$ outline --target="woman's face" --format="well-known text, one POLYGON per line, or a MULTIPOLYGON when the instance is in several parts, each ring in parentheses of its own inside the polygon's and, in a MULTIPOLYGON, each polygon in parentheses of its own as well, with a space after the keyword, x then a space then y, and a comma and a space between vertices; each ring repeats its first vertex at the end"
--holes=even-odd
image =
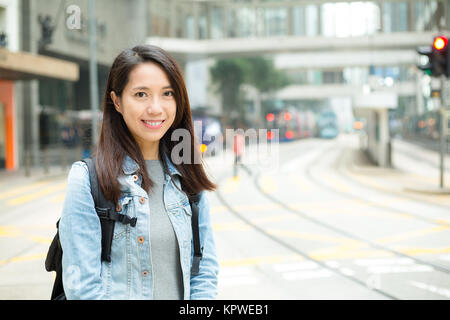
POLYGON ((174 91, 164 70, 157 64, 150 62, 146 62, 137 65, 129 74, 129 80, 124 89, 121 97, 117 97, 115 93, 111 91, 111 97, 114 103, 116 110, 121 113, 128 128, 139 145, 144 155, 150 150, 158 150, 159 141, 171 126, 174 121, 176 113, 176 103, 174 95, 174 91))

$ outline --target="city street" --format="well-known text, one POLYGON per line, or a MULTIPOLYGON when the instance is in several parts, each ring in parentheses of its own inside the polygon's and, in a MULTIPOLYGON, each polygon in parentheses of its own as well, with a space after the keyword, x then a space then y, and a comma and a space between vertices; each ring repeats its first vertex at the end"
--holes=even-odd
MULTIPOLYGON (((450 195, 414 191, 415 188, 432 189, 439 184, 438 154, 399 140, 393 140, 393 168, 373 166, 359 149, 358 135, 341 134, 338 138, 329 140, 313 138, 281 143, 272 158, 276 166, 270 169, 248 160, 253 148, 248 149, 237 177, 233 177, 233 156, 228 152, 206 159, 208 172, 219 185, 219 191, 209 194, 211 214, 220 264, 218 299, 450 299, 450 195)), ((45 271, 44 262, 47 249, 56 230, 55 225, 61 211, 65 195, 66 175, 59 170, 55 174, 42 178, 9 178, 0 180, 0 197, 2 201, 0 233, 0 299, 49 299, 54 275, 45 271)), ((446 185, 450 184, 450 162, 447 156, 445 179, 446 185)))

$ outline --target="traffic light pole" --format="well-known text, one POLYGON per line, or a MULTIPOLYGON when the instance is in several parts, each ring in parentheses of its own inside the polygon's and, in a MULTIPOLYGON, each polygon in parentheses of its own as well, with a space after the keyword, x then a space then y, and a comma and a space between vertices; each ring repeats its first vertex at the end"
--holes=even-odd
POLYGON ((440 95, 441 96, 440 103, 440 120, 441 118, 440 124, 441 122, 440 131, 440 188, 443 189, 444 187, 444 153, 446 138, 446 130, 445 126, 447 125, 446 120, 445 106, 446 107, 445 101, 446 103, 445 98, 446 94, 444 94, 445 88, 446 76, 441 74, 440 79, 441 92, 440 95))

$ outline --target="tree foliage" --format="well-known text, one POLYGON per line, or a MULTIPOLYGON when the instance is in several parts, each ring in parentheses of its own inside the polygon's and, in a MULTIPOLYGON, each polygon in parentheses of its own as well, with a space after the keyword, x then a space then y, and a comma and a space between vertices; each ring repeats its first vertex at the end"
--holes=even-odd
POLYGON ((223 110, 225 114, 233 111, 237 113, 241 119, 245 113, 244 106, 244 98, 241 91, 241 86, 245 83, 254 87, 261 93, 270 93, 287 85, 288 81, 285 74, 275 69, 274 65, 272 60, 261 57, 244 57, 238 58, 221 59, 217 60, 215 65, 211 67, 210 72, 212 78, 212 82, 217 86, 217 92, 221 95, 223 110))

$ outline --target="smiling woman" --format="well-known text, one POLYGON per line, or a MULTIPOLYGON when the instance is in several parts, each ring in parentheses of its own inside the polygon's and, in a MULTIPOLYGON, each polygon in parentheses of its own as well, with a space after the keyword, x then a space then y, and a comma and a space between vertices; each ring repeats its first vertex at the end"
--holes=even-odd
POLYGON ((110 70, 103 102, 103 122, 95 161, 98 183, 106 198, 111 201, 116 212, 109 213, 123 218, 115 220, 110 236, 112 240, 110 256, 103 260, 102 227, 91 193, 88 168, 84 162, 75 162, 69 174, 63 211, 59 224, 59 236, 63 251, 62 266, 64 293, 68 299, 214 299, 217 294, 218 261, 209 213, 209 204, 206 191, 215 189, 216 185, 208 179, 202 163, 194 160, 199 159, 194 139, 190 139, 188 146, 182 152, 189 155, 187 161, 175 163, 172 159, 172 152, 177 143, 170 138, 176 129, 182 129, 194 137, 193 124, 187 91, 180 71, 174 59, 160 48, 147 45, 125 50, 116 58, 110 70), (192 230, 194 226, 201 243, 197 245, 197 236, 194 243, 192 230), (198 197, 198 204, 190 206, 188 201, 198 197))
POLYGON ((122 93, 122 97, 118 97, 113 90, 110 94, 116 110, 123 115, 122 116, 128 128, 143 152, 144 159, 149 160, 154 159, 158 159, 158 149, 159 141, 173 123, 176 113, 176 103, 173 90, 166 74, 162 68, 153 62, 146 62, 136 66, 130 73, 129 80, 122 93))

